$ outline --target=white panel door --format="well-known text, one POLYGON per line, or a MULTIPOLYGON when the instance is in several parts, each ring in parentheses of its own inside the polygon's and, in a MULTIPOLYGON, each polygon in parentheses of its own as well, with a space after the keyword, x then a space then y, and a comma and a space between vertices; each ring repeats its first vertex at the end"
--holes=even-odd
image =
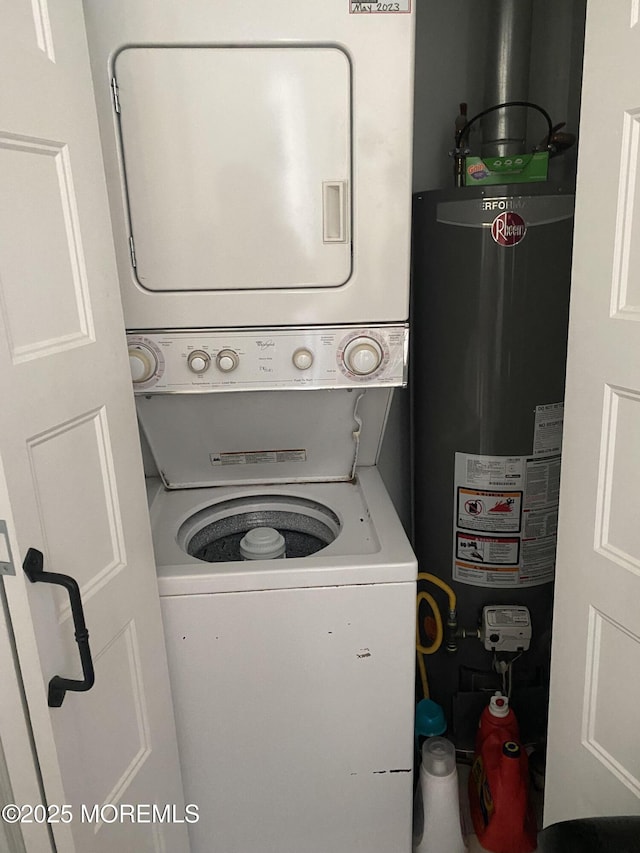
POLYGON ((19 565, 16 576, 5 577, 5 587, 46 801, 51 805, 70 804, 73 821, 51 823, 58 853, 111 853, 121 851, 182 853, 188 849, 185 825, 118 820, 122 804, 176 804, 179 815, 183 804, 173 718, 136 427, 81 6, 80 0, 21 0, 4 6, 0 42, 0 62, 5 82, 0 92, 0 455, 5 475, 0 487, 0 516, 7 521, 10 544, 18 565, 31 546, 44 553, 44 570, 74 576, 80 587, 96 672, 95 686, 88 692, 68 692, 61 707, 47 707, 47 685, 54 674, 78 680, 81 676, 68 596, 61 588, 29 583, 19 565), (101 809, 101 819, 82 820, 81 804, 101 809))
POLYGON ((638 0, 588 0, 586 46, 576 210, 576 221, 557 566, 545 818, 546 823, 589 815, 640 814, 640 735, 637 727, 640 704, 640 516, 638 490, 640 479, 640 29, 638 0))
POLYGON ((344 284, 351 274, 350 211, 350 64, 345 52, 336 48, 164 48, 132 47, 119 52, 115 62, 120 118, 122 151, 131 231, 135 249, 135 276, 142 288, 152 291, 204 291, 277 288, 332 287, 344 284))

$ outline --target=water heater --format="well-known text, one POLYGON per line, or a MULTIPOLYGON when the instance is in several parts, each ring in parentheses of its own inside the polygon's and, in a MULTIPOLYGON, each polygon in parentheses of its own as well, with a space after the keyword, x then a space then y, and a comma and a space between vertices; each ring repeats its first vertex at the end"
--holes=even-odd
POLYGON ((427 659, 431 697, 445 706, 457 747, 472 749, 476 723, 491 691, 502 686, 492 651, 472 635, 480 629, 483 607, 505 604, 528 608, 531 615, 531 645, 513 668, 513 700, 526 740, 543 738, 548 692, 548 665, 555 557, 574 198, 565 188, 547 183, 522 187, 498 186, 418 193, 414 198, 412 356, 415 516, 415 546, 421 571, 434 573, 453 586, 458 596, 458 625, 474 638, 459 640, 456 654, 441 650, 427 659))

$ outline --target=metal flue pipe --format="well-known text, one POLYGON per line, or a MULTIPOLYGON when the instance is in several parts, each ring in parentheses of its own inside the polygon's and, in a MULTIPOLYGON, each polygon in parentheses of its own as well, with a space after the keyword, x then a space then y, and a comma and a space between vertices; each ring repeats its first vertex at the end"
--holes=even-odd
MULTIPOLYGON (((487 71, 484 96, 485 107, 506 102, 528 99, 532 25, 532 0, 489 0, 487 20, 487 71)), ((483 137, 482 156, 504 156, 519 153, 525 150, 527 111, 518 107, 496 111, 483 119, 482 124, 483 137)))

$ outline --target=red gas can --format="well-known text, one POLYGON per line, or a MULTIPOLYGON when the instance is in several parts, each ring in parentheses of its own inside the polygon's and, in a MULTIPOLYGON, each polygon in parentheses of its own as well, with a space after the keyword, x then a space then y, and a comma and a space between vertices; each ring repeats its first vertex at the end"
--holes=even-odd
POLYGON ((469 798, 474 829, 481 846, 492 853, 532 853, 536 848, 536 829, 535 818, 528 798, 528 764, 527 757, 518 740, 518 724, 512 710, 508 706, 508 699, 497 694, 482 714, 476 744, 476 755, 469 779, 469 798))

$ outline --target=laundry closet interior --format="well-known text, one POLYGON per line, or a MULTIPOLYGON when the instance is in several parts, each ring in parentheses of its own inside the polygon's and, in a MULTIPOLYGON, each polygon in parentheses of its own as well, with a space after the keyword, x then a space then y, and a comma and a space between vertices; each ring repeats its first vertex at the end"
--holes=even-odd
MULTIPOLYGON (((159 603, 152 612, 165 638, 156 669, 170 686, 157 700, 173 726, 184 803, 198 805, 199 818, 162 841, 162 831, 136 837, 140 853, 165 849, 177 853, 398 853, 411 850, 415 776, 422 737, 444 733, 455 744, 461 766, 472 764, 479 716, 497 690, 512 697, 542 799, 572 234, 586 0, 461 0, 401 0, 397 2, 249 0, 241 4, 188 0, 83 0, 83 10, 124 326, 113 345, 128 350, 127 400, 133 395, 146 497, 159 603), (460 164, 479 152, 491 118, 466 126, 474 115, 497 105, 502 111, 492 158, 552 153, 541 180, 477 182, 483 165, 461 177, 460 164), (439 731, 420 728, 428 699, 442 706, 445 721, 439 731), (541 285, 535 309, 512 294, 533 281, 541 285), (536 365, 520 355, 517 339, 541 346, 536 365), (516 131, 505 116, 516 101, 516 131)), ((142 747, 135 762, 109 768, 117 782, 97 796, 109 802, 145 794, 128 785, 146 759, 142 747)), ((58 604, 68 633, 60 657, 77 670, 77 652, 63 595, 58 604)), ((52 742, 63 756, 74 750, 52 710, 52 742)), ((96 661, 96 686, 104 669, 106 642, 96 661)), ((110 851, 103 826, 95 853, 110 851)), ((136 731, 146 732, 145 709, 137 711, 136 731)), ((64 698, 75 709, 91 690, 64 698)), ((134 629, 126 653, 137 662, 134 629)), ((84 606, 92 638, 92 604, 84 606)))

